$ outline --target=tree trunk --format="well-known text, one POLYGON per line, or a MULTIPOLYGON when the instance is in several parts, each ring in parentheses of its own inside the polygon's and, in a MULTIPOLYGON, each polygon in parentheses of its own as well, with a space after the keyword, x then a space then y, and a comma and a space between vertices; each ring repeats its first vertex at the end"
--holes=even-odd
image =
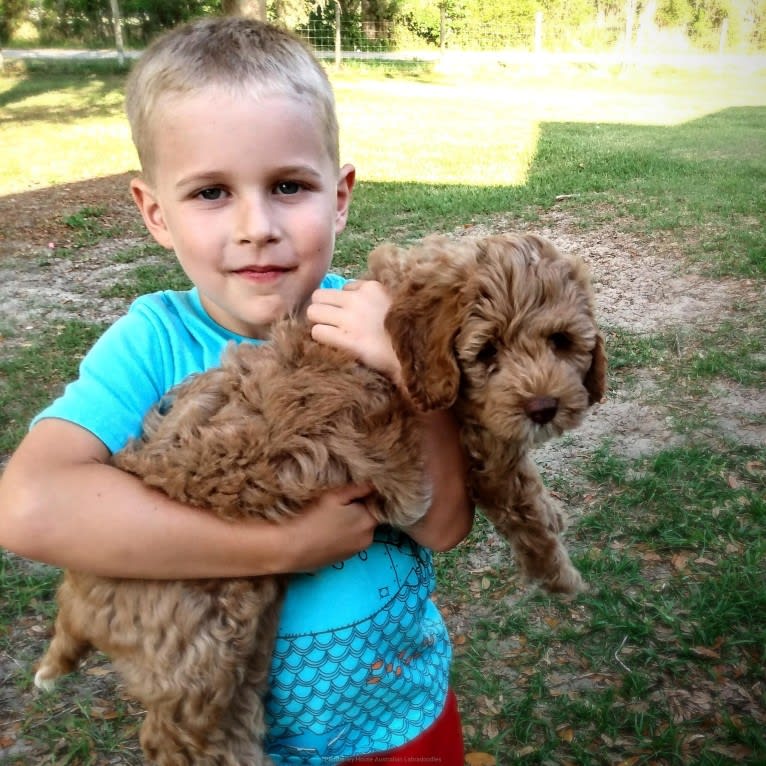
POLYGON ((113 27, 116 47, 118 54, 118 61, 121 66, 125 64, 125 57, 122 22, 122 17, 119 5, 119 0, 110 0, 113 27))
POLYGON ((222 5, 223 12, 227 15, 235 15, 258 19, 263 21, 267 21, 267 0, 223 0, 222 5))

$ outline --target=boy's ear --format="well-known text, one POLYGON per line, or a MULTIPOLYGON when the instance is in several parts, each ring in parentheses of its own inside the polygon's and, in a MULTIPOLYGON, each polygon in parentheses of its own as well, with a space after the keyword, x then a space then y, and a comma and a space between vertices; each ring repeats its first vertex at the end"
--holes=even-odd
POLYGON ((336 234, 341 233, 345 228, 347 222, 349 209, 355 180, 355 169, 353 165, 347 164, 340 169, 337 190, 336 222, 335 227, 336 234))
POLYGON ((141 178, 133 178, 130 184, 131 193, 136 204, 140 211, 147 228, 157 242, 163 247, 172 250, 173 246, 172 239, 165 223, 161 208, 152 189, 141 178))

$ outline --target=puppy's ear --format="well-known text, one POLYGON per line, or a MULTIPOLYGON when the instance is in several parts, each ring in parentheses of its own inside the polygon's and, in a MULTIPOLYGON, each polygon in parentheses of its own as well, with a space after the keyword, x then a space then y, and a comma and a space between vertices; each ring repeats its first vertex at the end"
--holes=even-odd
POLYGON ((378 280, 391 291, 402 283, 408 265, 407 252, 401 248, 391 243, 383 243, 377 247, 368 255, 367 264, 367 272, 363 278, 378 280))
POLYGON ((592 353, 591 365, 585 377, 584 382, 585 387, 589 395, 589 406, 601 401, 606 392, 606 381, 607 361, 604 341, 602 336, 598 334, 596 340, 596 345, 592 353))
POLYGON ((418 245, 405 249, 386 243, 375 249, 367 259, 370 277, 381 281, 392 294, 392 303, 385 320, 385 326, 401 365, 403 381, 414 405, 423 411, 448 408, 456 401, 460 382, 460 371, 454 349, 454 341, 467 310, 467 283, 476 258, 475 248, 437 235, 427 237, 418 245))
POLYGON ((422 411, 448 408, 456 401, 460 382, 460 371, 454 351, 454 340, 459 328, 463 311, 459 285, 453 285, 452 290, 446 290, 443 284, 438 290, 429 285, 421 285, 417 288, 398 291, 386 317, 385 324, 401 366, 403 381, 413 403, 422 411))

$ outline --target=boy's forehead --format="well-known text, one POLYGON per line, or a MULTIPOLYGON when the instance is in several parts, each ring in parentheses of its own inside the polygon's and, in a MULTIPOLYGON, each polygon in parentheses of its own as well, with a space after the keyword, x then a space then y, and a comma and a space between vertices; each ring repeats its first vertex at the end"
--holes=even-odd
POLYGON ((211 115, 226 119, 226 109, 221 107, 232 102, 238 105, 247 104, 258 110, 263 109, 275 120, 282 116, 282 111, 274 108, 275 104, 287 104, 298 108, 309 118, 313 117, 318 128, 329 134, 333 132, 321 102, 307 94, 298 94, 275 87, 257 87, 209 85, 193 89, 168 91, 158 96, 153 107, 154 122, 171 118, 180 111, 184 112, 184 105, 199 104, 202 112, 208 105, 211 115))
POLYGON ((324 121, 319 107, 309 98, 296 96, 276 90, 256 92, 246 92, 210 86, 181 92, 166 92, 155 104, 149 137, 155 151, 163 152, 163 145, 168 148, 167 138, 174 144, 178 139, 183 142, 204 141, 207 147, 213 139, 223 142, 231 141, 233 135, 245 136, 247 143, 257 147, 262 137, 286 145, 293 136, 293 145, 297 144, 304 155, 314 145, 337 168, 337 143, 324 121))
POLYGON ((250 85, 243 83, 209 83, 198 87, 170 89, 159 94, 155 103, 155 108, 164 108, 188 101, 210 101, 211 103, 233 99, 249 101, 255 104, 261 104, 272 99, 285 99, 311 103, 310 99, 274 85, 267 85, 259 83, 250 85))
POLYGON ((277 122, 284 119, 294 119, 296 115, 300 115, 302 120, 315 126, 322 131, 326 129, 320 104, 314 99, 274 89, 237 89, 218 86, 206 86, 198 89, 179 91, 170 91, 159 96, 154 106, 154 122, 160 127, 162 122, 187 119, 201 120, 206 114, 213 120, 220 123, 236 119, 243 109, 249 109, 252 113, 268 117, 269 121, 277 122))

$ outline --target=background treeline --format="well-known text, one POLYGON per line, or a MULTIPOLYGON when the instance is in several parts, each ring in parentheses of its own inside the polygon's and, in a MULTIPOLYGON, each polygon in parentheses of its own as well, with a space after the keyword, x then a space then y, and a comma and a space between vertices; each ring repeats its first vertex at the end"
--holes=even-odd
POLYGON ((540 47, 550 50, 607 50, 628 43, 649 49, 659 48, 745 51, 766 50, 766 0, 319 0, 78 0, 0 0, 0 42, 18 41, 46 45, 110 46, 115 40, 114 20, 118 17, 126 46, 141 47, 159 31, 195 16, 235 11, 268 17, 302 33, 319 47, 333 47, 339 29, 343 50, 376 51, 437 48, 493 50, 540 47))

